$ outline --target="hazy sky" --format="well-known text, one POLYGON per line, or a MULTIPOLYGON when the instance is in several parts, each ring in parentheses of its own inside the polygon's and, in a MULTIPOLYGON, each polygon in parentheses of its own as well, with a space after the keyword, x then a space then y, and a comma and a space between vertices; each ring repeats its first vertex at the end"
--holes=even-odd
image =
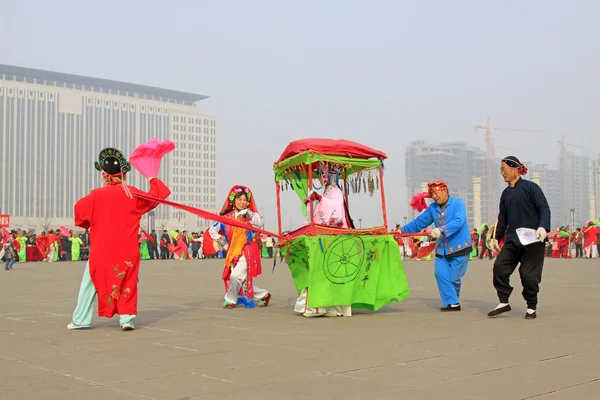
MULTIPOLYGON (((587 146, 574 152, 594 156, 600 153, 597 116, 600 109, 600 56, 598 50, 600 1, 475 1, 375 1, 293 1, 289 0, 215 1, 52 1, 0 0, 0 63, 60 71, 200 93, 212 96, 201 104, 203 113, 219 117, 220 173, 219 202, 232 184, 247 184, 253 189, 260 208, 265 208, 268 221, 273 221, 275 202, 272 165, 288 142, 305 137, 348 138, 388 152, 385 174, 390 225, 405 216, 404 145, 417 138, 432 142, 462 140, 483 148, 483 134, 476 134, 471 125, 484 123, 488 115, 498 127, 545 130, 548 136, 497 131, 496 144, 517 150, 497 149, 498 154, 513 153, 521 159, 556 165, 559 135, 565 134, 570 142, 587 146)), ((380 210, 374 200, 373 207, 359 206, 353 218, 363 218, 363 224, 376 223, 380 210)), ((286 209, 295 216, 298 208, 294 202, 286 209)))

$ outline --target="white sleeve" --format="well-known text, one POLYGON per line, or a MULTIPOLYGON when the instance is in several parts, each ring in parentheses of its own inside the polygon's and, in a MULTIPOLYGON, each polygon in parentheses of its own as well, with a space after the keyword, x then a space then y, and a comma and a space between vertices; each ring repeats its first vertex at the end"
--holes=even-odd
POLYGON ((250 222, 252 226, 263 229, 264 224, 263 220, 259 214, 255 212, 253 214, 250 222))
POLYGON ((210 237, 214 240, 218 240, 222 238, 222 235, 219 233, 220 229, 219 230, 220 225, 219 222, 215 222, 209 229, 209 233, 210 237))

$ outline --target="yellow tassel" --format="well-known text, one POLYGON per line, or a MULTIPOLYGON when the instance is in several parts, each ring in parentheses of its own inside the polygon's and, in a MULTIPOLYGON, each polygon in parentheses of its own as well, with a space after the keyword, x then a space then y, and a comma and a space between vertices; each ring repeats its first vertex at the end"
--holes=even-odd
POLYGON ((377 261, 381 261, 381 259, 379 249, 375 249, 375 254, 377 261))
POLYGON ((326 238, 323 238, 324 246, 326 251, 328 251, 328 243, 326 238))

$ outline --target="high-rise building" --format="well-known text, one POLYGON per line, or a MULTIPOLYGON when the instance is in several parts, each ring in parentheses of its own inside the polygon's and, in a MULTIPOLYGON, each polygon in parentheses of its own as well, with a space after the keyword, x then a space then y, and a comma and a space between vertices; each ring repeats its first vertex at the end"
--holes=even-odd
POLYGON ((546 164, 537 164, 530 167, 526 178, 534 181, 540 186, 544 193, 549 205, 551 212, 551 219, 552 229, 564 224, 562 222, 561 191, 561 175, 559 169, 552 169, 546 164))
POLYGON ((565 152, 559 156, 558 162, 561 169, 561 191, 562 195, 561 202, 561 225, 570 225, 581 226, 590 218, 590 174, 592 166, 590 159, 587 157, 573 154, 569 152, 565 152))
MULTIPOLYGON (((61 225, 73 227, 73 204, 101 183, 100 175, 93 166, 100 151, 106 147, 118 147, 127 156, 140 144, 153 138, 172 139, 177 149, 163 159, 160 176, 172 190, 171 200, 213 211, 217 209, 217 122, 215 117, 202 115, 197 103, 208 96, 173 90, 96 78, 0 64, 0 157, 2 164, 0 171, 0 214, 11 214, 11 227, 38 230, 61 225)), ((207 223, 192 215, 164 206, 160 206, 143 221, 142 226, 158 229, 167 228, 202 229, 207 223)), ((145 190, 149 187, 140 173, 133 171, 128 174, 128 183, 145 190)))
MULTIPOLYGON (((415 193, 426 190, 425 183, 442 179, 448 184, 450 195, 462 198, 466 205, 469 226, 479 228, 482 223, 494 224, 497 218, 498 203, 501 191, 506 185, 501 178, 499 172, 495 176, 493 184, 494 191, 490 196, 487 192, 486 175, 487 167, 486 154, 483 150, 469 146, 464 142, 450 142, 438 144, 429 144, 423 141, 414 141, 407 146, 405 157, 405 167, 408 203, 415 193), (492 201, 494 214, 488 215, 488 201, 492 201)), ((413 218, 417 216, 415 212, 409 209, 408 214, 413 218)), ((500 165, 499 159, 496 165, 500 165)))
POLYGON ((598 158, 590 162, 590 185, 589 189, 590 193, 590 220, 596 220, 600 219, 600 155, 598 158))

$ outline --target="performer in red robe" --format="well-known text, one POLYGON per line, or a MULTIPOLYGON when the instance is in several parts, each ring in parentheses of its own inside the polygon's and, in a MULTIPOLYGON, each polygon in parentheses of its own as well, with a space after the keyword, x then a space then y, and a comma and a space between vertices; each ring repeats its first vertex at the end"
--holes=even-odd
MULTIPOLYGON (((94 190, 75 204, 75 225, 90 230, 90 240, 91 244, 88 264, 81 284, 77 307, 74 312, 72 322, 68 325, 68 329, 77 329, 91 326, 94 298, 97 292, 98 300, 98 315, 110 318, 115 314, 120 314, 120 325, 123 330, 134 330, 133 319, 137 314, 137 286, 140 261, 140 254, 138 242, 138 233, 141 217, 159 204, 135 197, 135 193, 145 193, 126 184, 126 173, 132 168, 119 150, 109 147, 101 152, 95 166, 101 172, 106 186, 94 190), (119 237, 119 245, 115 247, 115 234, 119 237)), ((170 195, 170 190, 162 181, 155 177, 150 177, 150 196, 165 199, 170 195)))
POLYGON ((174 259, 179 260, 189 260, 190 258, 189 254, 188 247, 183 239, 183 235, 179 234, 177 238, 177 244, 174 248, 173 251, 174 255, 174 259))
POLYGON ((588 221, 587 227, 583 228, 584 238, 584 250, 585 258, 598 258, 597 243, 597 236, 600 231, 600 227, 596 227, 592 221, 588 221))
POLYGON ((36 237, 36 244, 40 253, 42 257, 42 261, 46 261, 46 260, 48 256, 48 237, 46 236, 46 232, 44 231, 40 235, 36 237))

